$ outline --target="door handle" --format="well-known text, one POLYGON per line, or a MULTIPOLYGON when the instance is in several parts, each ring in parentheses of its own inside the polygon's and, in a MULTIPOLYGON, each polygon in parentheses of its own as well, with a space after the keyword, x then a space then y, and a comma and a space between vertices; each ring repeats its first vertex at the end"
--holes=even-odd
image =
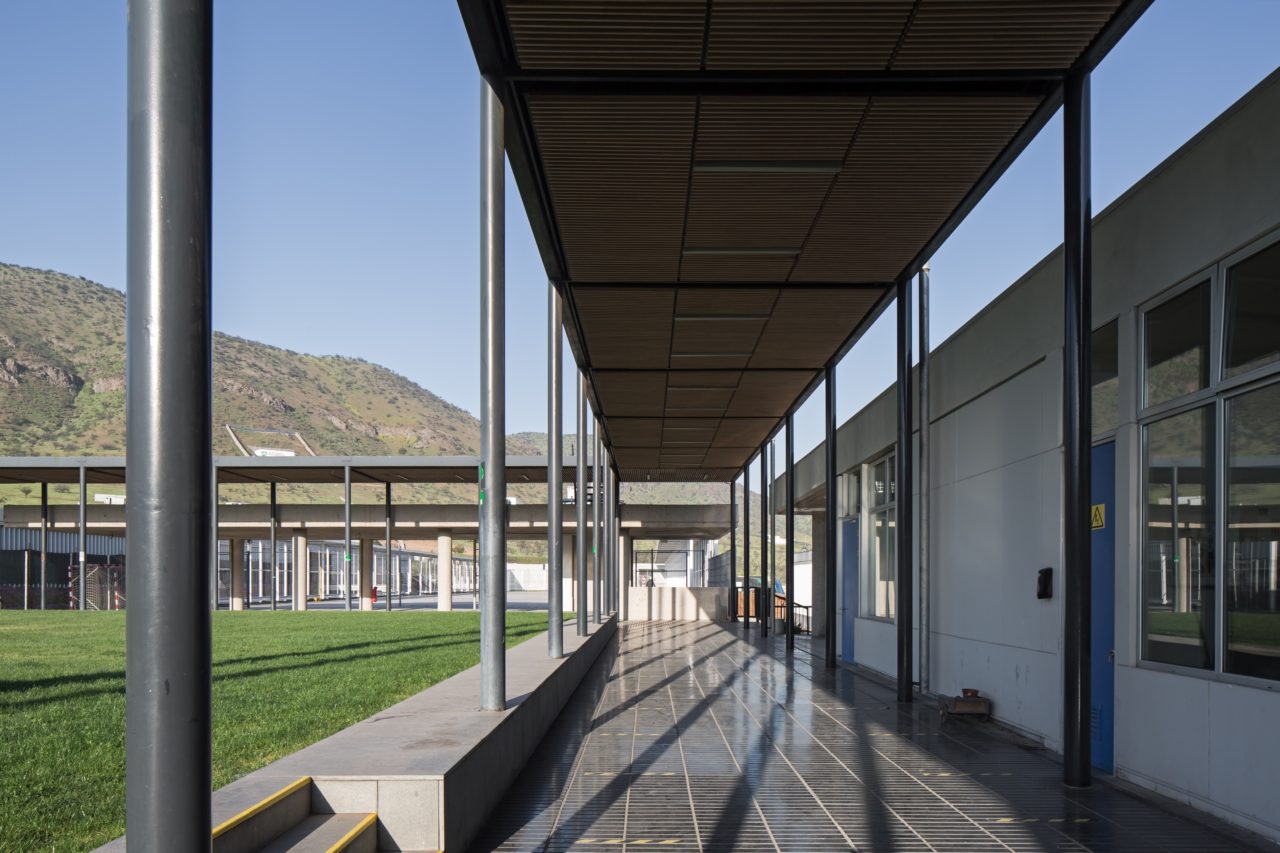
POLYGON ((1108 662, 1114 664, 1115 662, 1115 651, 1116 650, 1112 649, 1108 651, 1108 662))

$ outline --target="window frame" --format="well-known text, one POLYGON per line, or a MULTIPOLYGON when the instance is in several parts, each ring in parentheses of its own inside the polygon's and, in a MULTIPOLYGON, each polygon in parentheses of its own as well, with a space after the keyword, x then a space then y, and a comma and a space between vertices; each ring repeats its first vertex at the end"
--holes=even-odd
MULTIPOLYGON (((1280 681, 1226 671, 1226 628, 1225 555, 1229 453, 1228 418, 1229 401, 1280 382, 1280 358, 1233 377, 1225 377, 1227 270, 1280 242, 1280 228, 1247 242, 1243 247, 1186 277, 1137 306, 1137 414, 1139 465, 1139 536, 1138 540, 1137 627, 1133 660, 1137 668, 1264 690, 1280 691, 1280 681), (1145 554, 1147 542, 1148 505, 1145 492, 1149 485, 1147 431, 1150 424, 1206 406, 1211 406, 1215 433, 1212 454, 1214 473, 1213 541, 1214 549, 1213 667, 1205 669, 1145 659, 1147 626, 1145 554), (1203 389, 1154 405, 1147 405, 1147 314, 1205 281, 1209 282, 1210 316, 1208 385, 1203 389)), ((1094 445, 1109 439, 1094 435, 1094 445)))
MULTIPOLYGON (((896 615, 880 615, 875 612, 876 556, 876 542, 874 520, 879 513, 896 512, 897 508, 896 468, 895 461, 897 453, 896 446, 891 448, 863 463, 860 484, 862 490, 860 526, 861 534, 860 565, 868 568, 867 572, 861 573, 865 579, 860 585, 859 596, 860 604, 858 617, 888 624, 896 624, 896 615), (882 464, 886 464, 886 477, 885 502, 876 504, 874 497, 875 468, 882 464), (894 480, 893 489, 889 487, 890 477, 894 480)), ((895 593, 897 580, 895 576, 895 593)))

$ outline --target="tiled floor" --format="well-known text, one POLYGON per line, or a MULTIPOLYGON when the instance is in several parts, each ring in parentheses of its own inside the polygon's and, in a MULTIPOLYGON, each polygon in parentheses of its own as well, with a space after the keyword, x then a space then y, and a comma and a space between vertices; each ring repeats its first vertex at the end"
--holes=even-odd
POLYGON ((991 726, 964 720, 942 724, 931 705, 898 706, 890 689, 846 671, 828 672, 801 648, 788 660, 778 639, 762 643, 752 630, 749 643, 727 627, 700 623, 630 623, 623 626, 616 653, 606 653, 537 752, 473 851, 578 851, 656 848, 677 851, 975 851, 1247 851, 1255 848, 1105 784, 1072 791, 1061 785, 1061 768, 1042 751, 991 726))

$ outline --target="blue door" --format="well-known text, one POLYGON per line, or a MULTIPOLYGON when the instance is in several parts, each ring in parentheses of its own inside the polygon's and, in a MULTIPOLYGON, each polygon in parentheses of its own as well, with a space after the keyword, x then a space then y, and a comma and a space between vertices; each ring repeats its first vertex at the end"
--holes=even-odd
POLYGON ((854 660, 854 622, 858 607, 858 559, 859 555, 858 520, 856 518, 843 520, 841 565, 842 577, 841 626, 841 659, 851 664, 854 660))
POLYGON ((1091 732, 1092 765, 1108 773, 1114 772, 1114 691, 1115 600, 1115 443, 1109 442, 1094 447, 1092 451, 1091 496, 1092 533, 1091 540, 1092 580, 1091 631, 1091 732))

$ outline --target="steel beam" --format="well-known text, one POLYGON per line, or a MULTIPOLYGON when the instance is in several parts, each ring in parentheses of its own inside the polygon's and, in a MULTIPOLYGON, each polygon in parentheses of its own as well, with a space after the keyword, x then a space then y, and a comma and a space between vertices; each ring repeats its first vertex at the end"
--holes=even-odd
POLYGON ((553 284, 548 283, 548 428, 547 483, 548 529, 547 537, 548 559, 548 653, 551 658, 563 657, 563 544, 562 540, 563 496, 562 478, 563 472, 563 417, 562 361, 563 309, 561 298, 553 284))
POLYGON ((344 609, 348 611, 352 610, 351 591, 351 581, 353 564, 351 543, 352 539, 352 512, 351 469, 349 465, 344 465, 344 542, 343 563, 341 572, 344 609))
POLYGON ((505 430, 505 154, 503 104, 487 79, 481 79, 481 392, 480 548, 481 621, 481 704, 484 711, 505 709, 506 511, 505 430))
POLYGON ((918 657, 920 690, 922 695, 928 695, 930 689, 931 607, 929 546, 930 541, 930 448, 929 364, 929 268, 927 263, 920 272, 917 310, 919 349, 918 391, 919 451, 919 606, 920 616, 918 657))
POLYGON ((913 614, 914 606, 912 576, 914 561, 912 527, 913 504, 912 426, 911 370, 912 352, 911 334, 911 278, 905 277, 899 281, 897 289, 896 341, 897 380, 896 385, 897 417, 897 448, 895 480, 896 498, 896 562, 895 595, 897 690, 897 701, 907 703, 913 701, 913 680, 914 658, 912 648, 913 614))
POLYGON ((795 506, 796 498, 795 475, 794 430, 794 412, 788 412, 785 421, 786 430, 785 449, 785 458, 787 471, 785 517, 786 558, 784 584, 785 588, 785 615, 786 647, 787 651, 793 651, 795 646, 794 596, 794 570, 795 506))
POLYGON ((576 598, 577 607, 576 620, 578 637, 588 634, 587 553, 586 474, 587 460, 587 378, 580 371, 578 379, 575 462, 575 569, 577 593, 576 598))
POLYGON ((826 564, 824 568, 826 591, 824 602, 825 633, 824 638, 824 659, 826 668, 833 669, 837 666, 836 623, 837 551, 838 498, 837 481, 836 369, 833 364, 825 368, 825 468, 826 490, 825 499, 826 521, 824 533, 826 549, 826 564))
POLYGON ((1066 83, 1064 101, 1064 365, 1063 382, 1064 494, 1064 677, 1063 710, 1064 778, 1067 785, 1084 786, 1091 784, 1091 516, 1091 216, 1090 75, 1082 73, 1071 76, 1066 83))
POLYGON ((130 848, 140 850, 208 850, 211 824, 211 634, 205 573, 212 540, 212 349, 210 255, 212 0, 131 0, 127 25, 128 178, 127 223, 126 411, 130 495, 125 509, 129 534, 129 617, 126 621, 126 821, 130 848))

